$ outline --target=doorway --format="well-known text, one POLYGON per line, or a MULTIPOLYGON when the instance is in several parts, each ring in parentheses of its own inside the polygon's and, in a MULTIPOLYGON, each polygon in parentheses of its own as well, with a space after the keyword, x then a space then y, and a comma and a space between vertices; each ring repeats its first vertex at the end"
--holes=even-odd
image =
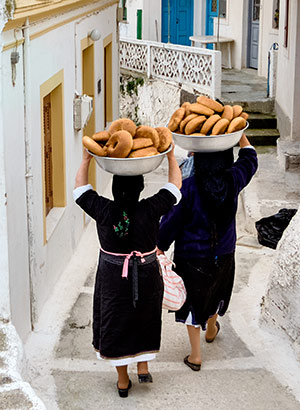
MULTIPOLYGON (((82 93, 87 95, 93 98, 93 104, 94 102, 94 44, 90 44, 90 40, 84 39, 81 44, 82 54, 82 93)), ((83 134, 91 137, 95 132, 95 108, 94 106, 92 113, 86 126, 83 130, 83 134)), ((89 168, 88 182, 96 189, 96 164, 94 158, 91 161, 89 168)))
POLYGON ((248 31, 248 67, 256 69, 258 68, 258 60, 259 38, 259 30, 260 8, 260 0, 249 0, 249 8, 248 31))
POLYGON ((194 29, 193 30, 194 8, 194 0, 162 0, 162 42, 189 46, 190 42, 189 37, 193 35, 194 29))

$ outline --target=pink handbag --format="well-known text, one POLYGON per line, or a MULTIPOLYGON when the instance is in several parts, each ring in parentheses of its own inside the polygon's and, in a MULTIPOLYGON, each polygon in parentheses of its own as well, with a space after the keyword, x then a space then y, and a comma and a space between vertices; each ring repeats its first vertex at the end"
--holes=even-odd
POLYGON ((184 283, 181 277, 175 273, 172 269, 173 262, 167 258, 163 253, 157 256, 161 267, 164 285, 163 303, 162 307, 169 310, 176 311, 180 309, 184 303, 186 299, 186 291, 184 283))

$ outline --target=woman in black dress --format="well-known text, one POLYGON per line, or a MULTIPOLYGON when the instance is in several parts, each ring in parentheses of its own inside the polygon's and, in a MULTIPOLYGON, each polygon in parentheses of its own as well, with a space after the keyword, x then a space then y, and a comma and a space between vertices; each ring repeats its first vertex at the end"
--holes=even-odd
POLYGON ((194 371, 199 371, 201 367, 200 332, 200 327, 206 331, 205 338, 208 343, 213 342, 220 329, 220 325, 217 320, 218 315, 223 316, 227 310, 231 297, 235 271, 235 260, 234 255, 236 243, 236 216, 239 193, 250 181, 257 169, 257 154, 244 134, 239 142, 240 148, 237 161, 234 162, 233 149, 221 152, 205 153, 196 153, 187 160, 194 163, 193 168, 186 167, 191 171, 189 177, 184 180, 182 186, 182 199, 179 205, 170 210, 163 218, 160 227, 158 241, 159 252, 168 250, 173 241, 175 242, 174 254, 175 270, 183 278, 187 292, 187 300, 180 310, 175 313, 176 321, 186 324, 191 346, 191 353, 184 358, 184 363, 194 371))
POLYGON ((136 362, 139 382, 152 382, 152 377, 148 370, 148 361, 154 359, 160 347, 163 283, 156 255, 156 246, 160 217, 166 213, 180 200, 181 174, 175 157, 173 148, 167 155, 169 166, 169 182, 156 194, 146 199, 139 200, 139 196, 144 187, 143 175, 128 177, 114 175, 112 187, 113 201, 98 195, 88 183, 88 170, 91 157, 84 149, 83 159, 76 176, 74 198, 79 206, 96 221, 99 240, 101 247, 94 291, 93 316, 93 346, 103 359, 109 359, 119 373, 117 386, 120 397, 127 397, 131 382, 128 375, 128 364, 136 362))

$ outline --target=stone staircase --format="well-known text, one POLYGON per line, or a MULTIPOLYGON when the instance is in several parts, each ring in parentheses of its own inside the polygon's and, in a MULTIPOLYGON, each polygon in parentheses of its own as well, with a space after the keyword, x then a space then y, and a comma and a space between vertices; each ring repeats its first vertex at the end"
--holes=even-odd
POLYGON ((276 141, 280 136, 279 132, 277 128, 277 121, 276 116, 271 114, 255 113, 250 112, 248 120, 249 124, 249 127, 246 131, 247 137, 253 146, 269 146, 276 145, 276 141))
POLYGON ((245 131, 250 143, 256 146, 275 146, 277 140, 280 136, 277 126, 277 120, 274 111, 274 99, 267 97, 267 83, 266 78, 258 77, 256 70, 248 69, 241 70, 222 70, 222 90, 221 101, 225 104, 236 105, 241 105, 245 111, 249 114, 248 122, 250 127, 245 131))

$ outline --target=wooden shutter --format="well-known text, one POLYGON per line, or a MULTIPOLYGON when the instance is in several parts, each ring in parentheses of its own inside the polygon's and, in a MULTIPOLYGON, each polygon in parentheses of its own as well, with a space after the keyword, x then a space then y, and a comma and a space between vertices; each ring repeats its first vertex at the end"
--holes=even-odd
POLYGON ((53 181, 52 158, 52 150, 51 127, 51 107, 50 94, 44 98, 43 103, 44 139, 44 158, 45 180, 45 198, 46 216, 53 207, 53 181))

